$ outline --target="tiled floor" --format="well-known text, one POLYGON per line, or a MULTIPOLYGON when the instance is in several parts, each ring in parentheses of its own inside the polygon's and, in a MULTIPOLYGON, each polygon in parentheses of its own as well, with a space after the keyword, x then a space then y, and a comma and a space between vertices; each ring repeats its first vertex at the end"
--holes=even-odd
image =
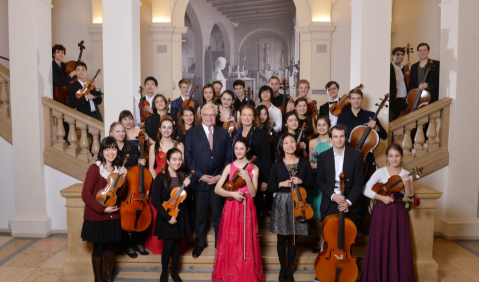
MULTIPOLYGON (((35 239, 13 238, 4 234, 0 234, 0 281, 17 282, 51 282, 62 281, 62 266, 63 262, 68 255, 66 235, 56 235, 43 239, 35 239)), ((434 238, 433 258, 439 263, 438 282, 468 281, 469 282, 479 281, 479 241, 449 241, 439 238, 434 238)), ((137 281, 128 276, 134 275, 124 268, 117 276, 117 281, 137 281)), ((141 281, 157 280, 159 277, 159 272, 144 272, 141 281)), ((268 273, 266 275, 267 280, 274 281, 278 274, 268 273)), ((186 280, 193 281, 191 275, 185 270, 182 276, 186 280)), ((207 280, 211 279, 210 273, 204 273, 204 277, 196 277, 196 279, 207 280)), ((302 274, 298 273, 297 281, 302 274)), ((140 278, 137 273, 134 277, 140 278)), ((309 277, 311 274, 303 274, 309 277)))

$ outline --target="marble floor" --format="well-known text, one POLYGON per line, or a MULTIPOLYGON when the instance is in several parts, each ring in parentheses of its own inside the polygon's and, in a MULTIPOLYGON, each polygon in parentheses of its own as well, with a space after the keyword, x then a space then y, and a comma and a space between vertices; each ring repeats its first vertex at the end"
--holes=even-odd
MULTIPOLYGON (((48 238, 39 239, 14 238, 6 234, 0 234, 0 281, 17 282, 51 282, 62 281, 62 265, 68 254, 66 235, 62 234, 54 235, 48 238)), ((439 238, 434 239, 433 257, 439 265, 438 282, 449 282, 458 281, 479 282, 479 241, 450 241, 439 238)), ((128 269, 118 269, 116 273, 116 281, 159 281, 159 271, 138 272, 131 274, 128 269)), ((206 271, 203 275, 196 274, 194 279, 187 269, 181 274, 185 281, 210 280, 211 274, 206 271)), ((265 278, 269 281, 276 281, 277 273, 267 273, 265 278)), ((301 280, 302 273, 298 273, 297 281, 301 280)), ((304 273, 305 278, 312 275, 308 273, 304 273)))

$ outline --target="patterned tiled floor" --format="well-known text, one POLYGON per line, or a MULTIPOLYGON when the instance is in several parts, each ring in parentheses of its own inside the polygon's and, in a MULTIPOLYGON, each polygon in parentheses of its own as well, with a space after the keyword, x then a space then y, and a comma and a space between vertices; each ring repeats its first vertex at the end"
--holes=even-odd
MULTIPOLYGON (((13 238, 6 234, 0 234, 0 281, 17 282, 51 282, 62 281, 62 264, 68 254, 66 235, 54 235, 48 238, 38 239, 13 238)), ((433 256, 439 265, 438 282, 453 282, 458 281, 479 282, 479 241, 448 241, 441 238, 434 238, 433 256)), ((143 282, 158 281, 160 269, 150 269, 138 272, 138 270, 124 268, 116 270, 116 281, 139 281, 143 282)), ((207 270, 202 273, 192 273, 186 270, 180 274, 185 281, 211 280, 211 272, 207 270)), ((312 274, 307 271, 296 271, 295 275, 296 281, 306 281, 312 274)), ((274 271, 266 272, 266 280, 275 282, 278 274, 274 271)))

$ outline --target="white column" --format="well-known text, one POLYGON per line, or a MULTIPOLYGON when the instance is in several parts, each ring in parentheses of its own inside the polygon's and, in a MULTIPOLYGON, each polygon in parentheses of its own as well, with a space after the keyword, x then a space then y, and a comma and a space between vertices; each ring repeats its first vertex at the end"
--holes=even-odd
MULTIPOLYGON (((351 8, 351 57, 350 80, 350 88, 355 87, 362 83, 364 86, 364 100, 362 104, 363 108, 374 112, 378 109, 374 104, 379 102, 379 98, 383 98, 385 94, 389 92, 389 62, 391 46, 391 1, 377 0, 354 0, 350 2, 351 8)), ((388 115, 386 110, 382 110, 378 117, 382 125, 387 129, 388 121, 388 115)))
POLYGON ((140 37, 140 10, 141 2, 138 0, 103 0, 103 61, 104 91, 105 114, 104 118, 105 124, 105 131, 108 131, 111 123, 118 120, 119 113, 123 110, 129 110, 133 112, 133 95, 138 92, 138 89, 141 84, 140 37))
POLYGON ((476 83, 479 73, 479 55, 477 51, 479 47, 479 28, 479 18, 477 14, 479 7, 479 1, 443 0, 440 5, 441 11, 440 77, 440 97, 450 97, 454 99, 451 106, 451 112, 449 138, 449 148, 450 158, 449 165, 446 170, 447 176, 447 182, 444 188, 446 201, 445 215, 441 222, 441 233, 450 239, 479 239, 478 194, 479 181, 475 162, 479 157, 476 147, 476 143, 479 138, 479 134, 477 130, 477 120, 473 114, 477 112, 478 96, 471 94, 471 90, 477 88, 476 83))
POLYGON ((10 64, 11 110, 12 123, 13 157, 16 215, 11 221, 12 236, 17 237, 46 237, 50 235, 52 226, 51 219, 47 213, 46 191, 44 173, 43 150, 43 116, 40 98, 45 96, 52 97, 51 64, 51 0, 8 0, 8 5, 10 64))
MULTIPOLYGON (((179 97, 179 89, 176 85, 177 81, 173 82, 172 67, 173 54, 172 45, 172 35, 175 28, 170 25, 170 23, 151 23, 150 29, 152 36, 153 52, 152 56, 153 64, 153 75, 158 81, 157 93, 162 93, 168 98, 173 98, 173 89, 177 90, 179 97)), ((180 48, 179 62, 179 66, 181 70, 181 50, 180 48)))
MULTIPOLYGON (((103 69, 103 30, 102 23, 93 23, 89 28, 89 32, 93 35, 92 42, 93 65, 90 70, 92 71, 99 69, 103 69)), ((104 75, 99 75, 97 78, 97 85, 102 89, 104 89, 104 75)), ((105 117, 105 113, 104 108, 105 103, 103 103, 98 106, 103 117, 105 117)), ((95 22, 95 17, 99 17, 103 14, 100 13, 100 15, 93 15, 94 20, 95 22)), ((102 18, 99 18, 98 21, 102 18)), ((101 6, 101 1, 100 4, 101 6)))

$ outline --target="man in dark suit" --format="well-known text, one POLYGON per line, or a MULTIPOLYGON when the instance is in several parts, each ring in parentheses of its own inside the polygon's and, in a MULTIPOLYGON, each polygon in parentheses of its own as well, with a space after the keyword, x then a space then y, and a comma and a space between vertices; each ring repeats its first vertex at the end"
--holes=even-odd
POLYGON ((98 105, 102 103, 102 98, 100 89, 96 86, 96 81, 93 80, 91 83, 96 89, 92 90, 86 95, 78 99, 75 95, 76 92, 84 87, 86 82, 87 68, 86 64, 82 62, 77 62, 75 65, 75 69, 77 76, 77 81, 69 86, 68 91, 68 96, 69 106, 76 109, 78 111, 96 119, 103 122, 102 116, 99 110, 98 105))
MULTIPOLYGON (((184 78, 179 81, 178 85, 180 89, 181 93, 181 96, 171 102, 171 115, 174 121, 178 123, 178 115, 177 115, 182 109, 182 104, 184 101, 189 99, 189 95, 191 88, 192 83, 191 82, 188 78, 184 78)), ((192 98, 192 100, 194 103, 195 112, 198 109, 199 105, 197 101, 192 98)))
POLYGON ((421 83, 425 75, 426 70, 425 69, 427 64, 430 59, 428 57, 430 49, 429 45, 426 43, 420 43, 417 48, 417 50, 420 61, 416 63, 411 66, 411 71, 410 78, 409 89, 419 88, 419 90, 426 89, 430 93, 431 97, 431 103, 437 101, 439 97, 439 82, 440 62, 433 59, 433 66, 430 71, 424 83, 421 83))
POLYGON ((402 66, 402 62, 404 58, 405 52, 402 47, 397 47, 392 50, 392 62, 390 65, 390 83, 389 88, 390 100, 389 121, 395 120, 400 113, 406 109, 407 105, 406 100, 408 92, 407 86, 405 81, 405 77, 403 73, 403 67, 409 67, 409 62, 402 66))
POLYGON ((336 126, 338 117, 333 115, 329 112, 329 108, 333 105, 339 102, 339 96, 338 98, 339 88, 339 84, 334 81, 330 81, 325 85, 325 89, 329 97, 329 101, 320 106, 320 111, 319 115, 322 116, 328 116, 331 122, 331 126, 336 126))
MULTIPOLYGON (((361 209, 358 203, 359 196, 361 195, 364 184, 364 174, 362 157, 360 152, 345 145, 347 132, 345 125, 339 124, 331 128, 330 132, 332 137, 333 147, 322 153, 318 156, 317 169, 317 184, 323 194, 320 211, 323 219, 332 214, 336 214, 342 211, 356 213, 361 209), (341 172, 345 174, 345 196, 340 195, 339 182, 339 176, 341 172)), ((357 217, 355 216, 349 216, 354 221, 357 217)))
POLYGON ((214 125, 216 116, 216 107, 212 104, 207 104, 202 107, 201 118, 202 116, 202 124, 188 130, 186 136, 185 155, 186 165, 189 171, 195 170, 191 183, 195 201, 195 214, 196 246, 193 252, 193 257, 196 258, 200 256, 206 243, 206 228, 208 207, 211 209, 211 215, 212 223, 215 233, 215 243, 217 238, 223 205, 221 197, 213 192, 216 184, 220 178, 224 168, 231 162, 231 148, 230 139, 227 131, 220 127, 214 125))

